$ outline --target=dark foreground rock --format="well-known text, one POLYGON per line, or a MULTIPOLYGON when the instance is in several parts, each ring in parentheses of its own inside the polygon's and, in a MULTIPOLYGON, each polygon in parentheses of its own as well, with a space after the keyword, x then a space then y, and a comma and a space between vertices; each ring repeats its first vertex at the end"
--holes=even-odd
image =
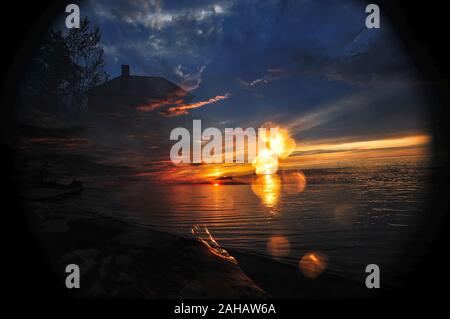
POLYGON ((75 289, 75 296, 85 298, 258 298, 268 298, 267 294, 257 286, 244 274, 236 263, 211 253, 207 246, 194 239, 188 239, 130 224, 120 220, 97 215, 91 212, 81 212, 71 205, 69 199, 57 202, 29 202, 26 207, 30 217, 29 224, 48 256, 52 267, 64 286, 66 276, 65 267, 69 264, 78 264, 81 272, 80 289, 75 289))

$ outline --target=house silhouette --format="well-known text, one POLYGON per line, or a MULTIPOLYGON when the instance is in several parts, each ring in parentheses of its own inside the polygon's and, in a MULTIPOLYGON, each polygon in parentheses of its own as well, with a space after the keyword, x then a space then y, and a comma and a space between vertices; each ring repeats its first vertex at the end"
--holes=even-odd
POLYGON ((131 75, 129 65, 121 65, 121 75, 91 89, 87 92, 88 100, 88 107, 90 111, 101 113, 108 113, 117 110, 122 110, 126 107, 136 108, 142 106, 163 101, 176 101, 186 103, 191 102, 194 96, 182 88, 162 77, 154 76, 141 76, 131 75))

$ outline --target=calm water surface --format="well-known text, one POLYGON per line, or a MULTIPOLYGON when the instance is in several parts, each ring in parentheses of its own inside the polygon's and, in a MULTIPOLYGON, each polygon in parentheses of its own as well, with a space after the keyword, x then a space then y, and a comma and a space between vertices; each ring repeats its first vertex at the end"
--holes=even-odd
MULTIPOLYGON (((328 257, 328 272, 360 280, 367 264, 376 263, 388 274, 394 267, 409 240, 413 238, 421 219, 427 193, 429 171, 423 162, 411 161, 393 161, 360 166, 305 170, 306 187, 300 192, 276 184, 258 185, 159 185, 143 182, 124 183, 106 192, 102 189, 95 194, 98 205, 112 214, 124 214, 136 221, 163 230, 189 236, 194 225, 206 225, 216 240, 226 248, 240 249, 296 265, 304 254, 310 251, 319 251, 328 257), (98 196, 105 197, 103 202, 98 200, 98 196)), ((395 285, 394 277, 389 284, 395 285)))

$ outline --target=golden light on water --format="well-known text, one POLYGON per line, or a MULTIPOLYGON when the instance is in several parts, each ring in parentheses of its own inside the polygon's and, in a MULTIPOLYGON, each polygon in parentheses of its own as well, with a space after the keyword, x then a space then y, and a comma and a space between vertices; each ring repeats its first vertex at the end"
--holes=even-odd
POLYGON ((275 257, 284 257, 289 255, 291 250, 291 245, 289 241, 286 237, 280 235, 276 235, 269 238, 267 245, 267 249, 272 256, 275 257))
POLYGON ((275 175, 263 175, 259 176, 253 181, 251 186, 252 190, 261 200, 264 205, 270 208, 272 208, 278 203, 280 195, 281 189, 281 182, 279 176, 274 174, 275 175))
POLYGON ((304 276, 308 278, 314 279, 321 275, 326 268, 328 263, 327 261, 327 257, 323 254, 319 252, 309 252, 302 257, 299 263, 300 269, 304 276))
MULTIPOLYGON (((262 203, 269 208, 274 208, 280 200, 282 194, 290 195, 299 193, 304 191, 307 183, 305 175, 300 171, 296 171, 294 172, 283 172, 275 174, 259 175, 252 181, 251 188, 254 194, 259 197, 262 203)), ((273 214, 274 210, 271 211, 273 214)))

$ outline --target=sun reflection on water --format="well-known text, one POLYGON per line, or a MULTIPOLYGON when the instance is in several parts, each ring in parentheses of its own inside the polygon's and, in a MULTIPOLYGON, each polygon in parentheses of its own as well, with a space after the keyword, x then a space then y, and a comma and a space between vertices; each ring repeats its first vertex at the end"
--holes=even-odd
POLYGON ((289 195, 299 193, 304 191, 307 183, 305 175, 299 171, 294 172, 282 172, 279 174, 260 175, 253 179, 251 186, 253 192, 261 201, 264 206, 273 209, 279 204, 282 193, 289 195))
POLYGON ((264 205, 269 208, 274 208, 277 204, 279 200, 281 189, 281 184, 279 176, 275 174, 271 175, 261 175, 256 178, 252 183, 251 187, 254 194, 258 196, 261 200, 264 205))

